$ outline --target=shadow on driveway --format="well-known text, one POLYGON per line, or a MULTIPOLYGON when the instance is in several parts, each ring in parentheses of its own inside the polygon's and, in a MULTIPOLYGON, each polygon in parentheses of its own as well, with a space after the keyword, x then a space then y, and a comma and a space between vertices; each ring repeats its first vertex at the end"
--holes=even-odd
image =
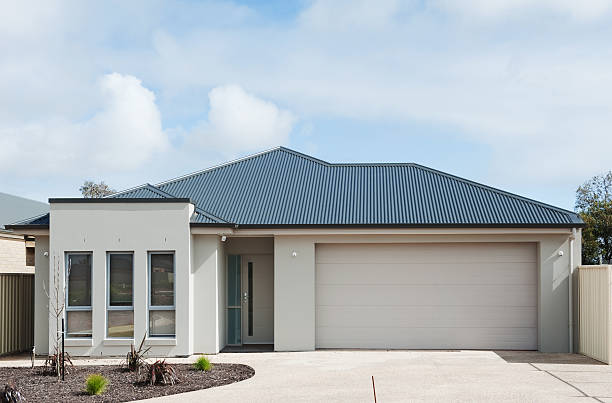
POLYGON ((549 364, 569 364, 592 365, 606 365, 606 364, 580 354, 558 353, 545 353, 534 351, 511 351, 497 350, 499 351, 494 351, 499 357, 509 363, 549 364))

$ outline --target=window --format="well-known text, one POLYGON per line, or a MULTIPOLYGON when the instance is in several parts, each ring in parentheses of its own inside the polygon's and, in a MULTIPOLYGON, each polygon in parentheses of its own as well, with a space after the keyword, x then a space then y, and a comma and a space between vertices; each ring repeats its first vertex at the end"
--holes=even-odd
POLYGON ((81 337, 92 338, 92 284, 91 280, 92 276, 92 257, 91 253, 84 253, 66 253, 66 306, 67 326, 66 331, 67 337, 81 337))
POLYGON ((113 252, 107 254, 107 337, 112 338, 133 338, 134 334, 133 291, 133 253, 117 253, 113 252))
POLYGON ((149 337, 175 337, 175 274, 174 253, 168 252, 149 252, 149 337))
POLYGON ((26 246, 26 266, 35 266, 35 249, 34 247, 26 246))

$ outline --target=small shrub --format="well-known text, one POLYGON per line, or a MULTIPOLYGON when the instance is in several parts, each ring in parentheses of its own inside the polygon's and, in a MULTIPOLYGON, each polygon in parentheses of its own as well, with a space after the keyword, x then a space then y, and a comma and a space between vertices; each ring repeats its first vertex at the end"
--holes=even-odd
POLYGON ((173 385, 179 382, 179 379, 176 373, 174 366, 165 362, 165 360, 159 360, 149 365, 148 364, 147 369, 142 381, 151 385, 173 385))
POLYGON ((87 378, 86 383, 86 392, 90 395, 99 395, 105 391, 108 384, 108 380, 103 376, 99 374, 92 374, 87 378))
POLYGON ((207 356, 201 356, 193 364, 195 369, 201 371, 209 371, 211 370, 213 365, 211 363, 207 356))
POLYGON ((54 353, 56 354, 49 355, 45 361, 43 370, 43 374, 60 376, 62 358, 64 362, 64 369, 66 374, 70 373, 69 368, 74 367, 69 354, 67 353, 54 353))
POLYGON ((11 381, 9 384, 5 385, 4 389, 0 391, 0 402, 5 403, 17 403, 25 401, 25 399, 21 394, 16 388, 15 384, 11 381))
POLYGON ((142 340, 137 350, 132 343, 131 348, 126 357, 126 366, 129 371, 140 371, 140 369, 146 365, 145 357, 146 353, 151 349, 149 347, 143 350, 143 347, 146 335, 144 335, 142 340))

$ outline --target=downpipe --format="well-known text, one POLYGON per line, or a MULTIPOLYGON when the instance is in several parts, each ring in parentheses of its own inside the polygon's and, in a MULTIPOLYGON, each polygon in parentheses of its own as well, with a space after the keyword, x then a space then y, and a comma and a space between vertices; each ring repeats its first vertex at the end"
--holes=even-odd
POLYGON ((569 352, 573 354, 573 332, 574 328, 573 319, 573 283, 574 261, 574 241, 576 238, 576 229, 572 227, 572 234, 568 237, 569 243, 569 267, 568 288, 569 286, 568 295, 568 314, 569 344, 569 352))

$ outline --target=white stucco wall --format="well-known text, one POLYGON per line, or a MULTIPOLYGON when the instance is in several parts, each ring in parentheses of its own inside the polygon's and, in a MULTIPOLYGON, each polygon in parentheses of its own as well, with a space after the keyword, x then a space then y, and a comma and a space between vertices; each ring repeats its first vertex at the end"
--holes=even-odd
MULTIPOLYGON (((275 351, 312 350, 315 345, 315 243, 368 243, 439 242, 536 242, 538 246, 539 291, 538 302, 538 339, 539 350, 545 352, 569 352, 569 312, 568 308, 569 288, 569 239, 570 231, 562 230, 547 234, 537 230, 517 232, 510 230, 506 235, 500 230, 487 231, 483 229, 481 234, 470 232, 453 234, 451 229, 448 234, 438 233, 416 234, 380 234, 294 235, 275 235, 275 351), (293 257, 294 250, 298 255, 293 257)), ((580 233, 574 245, 574 268, 580 264, 580 233)))
POLYGON ((192 239, 193 245, 193 264, 192 268, 193 302, 194 307, 192 315, 193 319, 193 352, 213 354, 219 352, 225 345, 225 305, 224 301, 225 295, 225 251, 218 235, 194 235, 192 239))
MULTIPOLYGON (((328 234, 305 230, 272 233, 261 231, 237 231, 223 243, 219 235, 227 233, 227 229, 190 229, 188 221, 193 207, 187 203, 135 203, 65 204, 52 205, 49 253, 51 265, 54 257, 58 257, 63 272, 65 251, 93 251, 94 288, 93 293, 94 336, 91 342, 80 340, 67 342, 68 350, 72 355, 125 355, 129 342, 106 339, 106 251, 133 251, 135 274, 135 338, 139 341, 147 327, 147 251, 172 250, 176 255, 176 307, 177 311, 176 340, 151 339, 152 355, 185 355, 193 353, 218 353, 226 344, 226 258, 228 254, 274 253, 274 329, 275 351, 313 350, 315 346, 315 244, 321 243, 524 242, 535 242, 538 246, 538 345, 542 352, 564 352, 569 350, 568 284, 570 251, 568 230, 443 230, 439 231, 413 230, 344 231, 331 229, 328 234)), ((41 293, 40 285, 45 279, 52 288, 52 272, 45 276, 42 252, 45 248, 45 237, 37 237, 37 296, 41 293)), ((44 326, 38 325, 35 338, 39 353, 45 344, 44 326)), ((580 265, 580 235, 579 231, 574 246, 574 267, 580 265)), ((37 305, 37 323, 47 310, 37 305)), ((49 320, 49 330, 54 331, 54 321, 49 320)))
POLYGON ((226 308, 227 304, 227 253, 224 244, 221 242, 219 237, 217 237, 218 252, 217 267, 217 315, 218 319, 217 334, 217 352, 221 351, 227 344, 227 312, 226 308))
POLYGON ((315 346, 315 239, 311 237, 286 237, 276 236, 274 242, 274 291, 274 347, 276 351, 291 351, 314 350, 315 346), (295 251, 296 257, 292 256, 295 251))
MULTIPOLYGON (((63 282, 65 252, 93 252, 92 300, 93 336, 91 340, 66 339, 67 351, 74 355, 104 356, 109 355, 126 355, 131 341, 106 338, 106 252, 119 251, 133 252, 134 276, 134 339, 139 343, 147 329, 147 301, 148 297, 147 276, 148 267, 147 258, 149 251, 173 251, 175 255, 175 277, 176 339, 150 338, 146 344, 152 347, 150 355, 186 356, 192 353, 192 318, 193 302, 190 284, 191 270, 191 249, 189 219, 193 211, 193 206, 186 202, 160 203, 101 203, 51 203, 49 256, 51 268, 55 259, 62 272, 61 281, 63 282)), ((55 322, 52 317, 49 321, 50 336, 55 332, 55 322)), ((53 290, 53 273, 49 272, 49 289, 53 290)), ((49 336, 50 347, 53 339, 49 336)))
POLYGON ((47 294, 44 290, 48 290, 49 274, 49 258, 45 254, 49 249, 49 236, 36 236, 35 253, 35 270, 34 275, 35 279, 34 308, 34 342, 36 354, 45 355, 49 353, 49 302, 47 294))

